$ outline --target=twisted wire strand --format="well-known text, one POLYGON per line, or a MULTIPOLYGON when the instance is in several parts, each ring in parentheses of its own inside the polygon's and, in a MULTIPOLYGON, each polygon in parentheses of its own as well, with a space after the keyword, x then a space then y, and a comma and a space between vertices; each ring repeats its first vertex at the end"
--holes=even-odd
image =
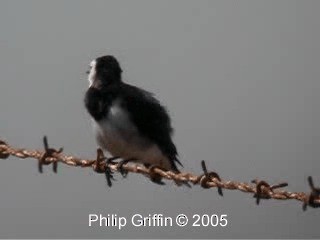
MULTIPOLYGON (((310 189, 310 193, 300 192, 293 192, 277 189, 285 187, 289 184, 283 183, 271 185, 265 181, 256 179, 250 183, 233 181, 222 180, 217 172, 208 172, 205 162, 203 160, 201 163, 204 174, 198 175, 186 172, 176 173, 169 171, 165 171, 155 166, 148 168, 138 164, 126 164, 121 167, 126 171, 144 175, 152 179, 155 176, 170 180, 177 182, 191 183, 195 185, 199 185, 205 189, 212 188, 217 188, 219 195, 223 196, 222 189, 237 190, 247 193, 252 193, 254 198, 256 198, 256 203, 259 204, 261 199, 265 199, 288 200, 293 199, 303 203, 302 207, 305 211, 308 206, 314 208, 320 207, 320 188, 315 188, 312 177, 308 178, 310 189)), ((97 173, 115 172, 119 171, 119 163, 111 162, 107 162, 103 154, 102 150, 98 149, 96 159, 92 160, 88 159, 83 159, 69 155, 62 154, 63 149, 61 148, 57 150, 49 147, 46 136, 43 138, 44 150, 30 150, 22 148, 15 148, 0 139, 0 158, 5 159, 10 156, 14 156, 21 159, 32 158, 38 160, 38 168, 40 173, 42 173, 42 166, 52 164, 54 173, 56 173, 58 168, 58 163, 62 163, 71 166, 90 167, 97 173)))

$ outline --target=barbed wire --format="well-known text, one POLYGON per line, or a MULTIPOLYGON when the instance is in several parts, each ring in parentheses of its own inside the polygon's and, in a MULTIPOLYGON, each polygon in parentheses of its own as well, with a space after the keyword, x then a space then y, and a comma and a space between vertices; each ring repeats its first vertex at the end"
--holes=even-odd
MULTIPOLYGON (((121 165, 122 170, 145 175, 151 179, 157 179, 162 178, 172 180, 177 183, 181 183, 199 185, 203 188, 207 189, 212 188, 217 188, 219 196, 223 196, 222 189, 237 190, 247 193, 252 193, 254 198, 256 198, 256 204, 259 204, 261 199, 265 199, 288 200, 293 199, 302 202, 303 210, 307 210, 307 206, 314 208, 320 207, 320 188, 315 187, 311 176, 307 177, 310 188, 310 193, 300 192, 291 192, 278 189, 289 186, 287 183, 283 183, 271 185, 267 181, 256 179, 251 181, 251 183, 222 180, 218 173, 213 171, 208 171, 204 160, 201 162, 203 174, 199 175, 185 172, 179 173, 175 173, 171 171, 165 171, 155 166, 148 168, 138 164, 125 164, 121 165)), ((36 150, 30 150, 22 148, 15 148, 9 145, 4 141, 0 139, 0 159, 6 159, 10 156, 14 156, 21 159, 32 158, 38 160, 38 169, 41 174, 43 171, 43 165, 47 165, 52 164, 53 171, 57 173, 58 167, 58 163, 62 163, 70 166, 91 167, 97 173, 103 173, 107 176, 108 185, 111 186, 111 173, 120 171, 120 163, 109 161, 104 155, 101 149, 97 149, 97 155, 94 160, 84 159, 63 154, 63 148, 58 149, 50 148, 46 137, 43 138, 44 147, 44 151, 36 150)))

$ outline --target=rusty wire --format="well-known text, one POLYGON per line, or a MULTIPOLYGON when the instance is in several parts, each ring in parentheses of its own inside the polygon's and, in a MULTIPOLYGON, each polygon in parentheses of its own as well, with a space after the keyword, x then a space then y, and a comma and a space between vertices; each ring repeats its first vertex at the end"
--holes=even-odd
MULTIPOLYGON (((252 193, 254 198, 256 198, 256 203, 259 204, 261 199, 265 199, 288 200, 293 199, 302 202, 303 210, 306 210, 307 206, 314 208, 320 207, 320 188, 315 188, 312 177, 308 177, 308 181, 310 188, 310 193, 300 192, 291 192, 277 189, 288 186, 288 183, 283 183, 272 185, 263 180, 256 179, 251 181, 252 184, 244 182, 230 181, 222 180, 217 172, 208 172, 205 161, 201 162, 203 173, 200 175, 196 175, 192 173, 175 173, 171 171, 165 171, 157 167, 145 168, 144 166, 137 164, 126 164, 122 166, 125 171, 142 174, 152 179, 156 177, 164 178, 179 183, 183 182, 187 184, 191 183, 195 185, 199 185, 205 189, 212 188, 217 188, 220 196, 223 196, 222 189, 237 190, 247 193, 252 193)), ((29 158, 38 159, 38 171, 42 173, 43 165, 47 165, 52 164, 54 173, 57 173, 58 165, 59 162, 70 166, 91 167, 97 173, 101 173, 106 174, 109 187, 111 184, 112 176, 110 173, 119 171, 119 163, 109 161, 105 158, 101 149, 97 149, 97 156, 95 160, 81 159, 77 157, 62 154, 63 148, 57 150, 49 147, 46 136, 43 138, 44 146, 44 151, 38 150, 29 150, 21 148, 13 148, 5 142, 0 139, 0 158, 5 159, 10 156, 14 156, 22 159, 29 158)))

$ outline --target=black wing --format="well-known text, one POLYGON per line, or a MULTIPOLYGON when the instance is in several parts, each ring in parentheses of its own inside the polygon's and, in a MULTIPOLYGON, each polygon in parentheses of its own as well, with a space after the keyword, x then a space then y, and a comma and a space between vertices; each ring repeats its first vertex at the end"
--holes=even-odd
POLYGON ((171 126, 171 121, 169 116, 165 108, 160 103, 157 99, 155 99, 151 93, 134 86, 128 84, 124 84, 121 92, 125 101, 126 105, 125 106, 129 113, 130 113, 131 119, 137 127, 138 131, 153 142, 157 144, 161 151, 171 160, 172 166, 176 171, 177 169, 175 162, 177 162, 182 165, 177 157, 178 155, 176 147, 172 141, 171 136, 173 130, 171 126))
POLYGON ((102 91, 102 90, 91 87, 86 91, 85 98, 84 97, 85 106, 87 110, 93 118, 97 121, 101 120, 104 117, 108 114, 108 110, 111 105, 112 101, 117 97, 117 89, 111 88, 110 90, 106 91, 102 91))

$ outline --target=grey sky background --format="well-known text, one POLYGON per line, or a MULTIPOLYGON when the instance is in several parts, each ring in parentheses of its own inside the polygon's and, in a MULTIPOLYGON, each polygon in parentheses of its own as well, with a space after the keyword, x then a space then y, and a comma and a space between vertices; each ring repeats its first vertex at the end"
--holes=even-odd
MULTIPOLYGON (((307 176, 312 175, 316 183, 320 185, 320 127, 319 92, 320 60, 319 1, 256 1, 186 1, 152 1, 146 0, 124 1, 35 1, 0 0, 0 70, 1 74, 0 101, 0 137, 16 147, 42 148, 42 135, 47 135, 51 146, 65 148, 65 152, 86 158, 95 157, 96 146, 88 115, 83 106, 83 97, 88 85, 85 72, 90 61, 99 55, 112 54, 118 58, 123 68, 125 81, 153 92, 168 107, 175 129, 174 138, 186 171, 201 173, 200 160, 205 159, 209 168, 217 170, 224 179, 249 181, 257 177, 275 183, 287 181, 291 191, 308 191, 307 176)), ((142 176, 130 174, 126 180, 118 176, 113 188, 108 189, 103 175, 98 175, 87 169, 59 166, 58 174, 52 173, 51 167, 45 168, 43 175, 38 174, 35 160, 10 159, 0 162, 0 238, 255 238, 320 238, 319 210, 302 211, 300 204, 294 201, 262 201, 261 206, 256 206, 252 195, 226 190, 222 199, 216 192, 199 188, 180 188, 169 182, 164 186, 154 185, 142 176), (89 213, 113 214, 128 217, 135 213, 147 214, 160 213, 174 217, 177 213, 194 214, 228 214, 228 226, 224 228, 203 227, 141 228, 127 227, 120 231, 115 228, 88 227, 89 213)))

